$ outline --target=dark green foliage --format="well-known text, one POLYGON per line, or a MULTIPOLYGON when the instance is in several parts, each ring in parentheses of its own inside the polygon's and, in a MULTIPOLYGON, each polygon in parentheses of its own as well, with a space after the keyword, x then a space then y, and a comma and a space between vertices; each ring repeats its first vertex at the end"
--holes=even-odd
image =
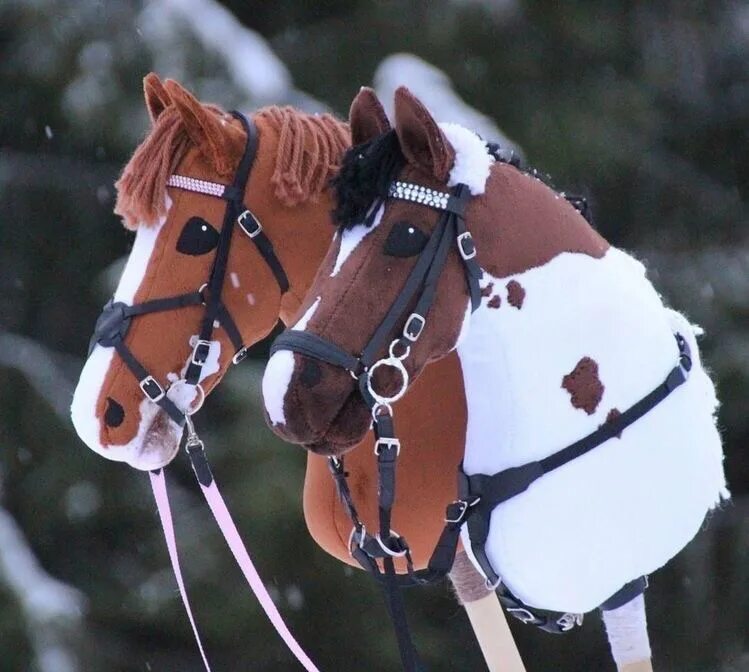
MULTIPOLYGON (((655 283, 675 306, 706 327, 705 356, 719 382, 729 481, 736 498, 678 558, 653 577, 647 599, 658 672, 737 672, 749 670, 749 470, 747 398, 749 325, 747 227, 749 95, 746 7, 738 2, 592 2, 402 0, 304 2, 226 1, 246 25, 260 31, 291 71, 295 84, 344 115, 360 84, 369 84, 378 63, 391 52, 412 51, 447 72, 463 98, 490 116, 523 148, 529 163, 552 175, 556 186, 589 196, 598 226, 613 243, 632 249, 648 263, 655 283)), ((147 127, 140 79, 154 67, 228 107, 245 103, 220 57, 195 44, 185 29, 186 50, 175 57, 175 44, 156 46, 145 37, 156 23, 139 2, 8 2, 0 3, 0 346, 8 345, 8 333, 24 335, 56 354, 45 365, 61 377, 44 378, 62 409, 67 405, 98 310, 111 290, 112 264, 128 252, 132 240, 112 215, 114 178, 147 127)), ((83 631, 66 638, 86 672, 200 670, 200 662, 175 588, 145 475, 105 461, 86 449, 17 365, 15 348, 0 361, 0 504, 13 515, 46 572, 81 591, 89 601, 83 631)), ((260 409, 259 384, 265 345, 253 361, 233 371, 198 419, 217 476, 262 574, 297 636, 324 672, 397 669, 397 654, 380 596, 369 578, 325 556, 308 536, 300 511, 304 460, 301 450, 280 444, 265 427, 260 409)), ((181 457, 169 471, 183 560, 195 608, 216 671, 297 669, 248 594, 181 457)), ((465 615, 443 586, 407 594, 418 647, 432 672, 483 669, 465 615)), ((561 639, 512 624, 529 671, 613 671, 599 621, 593 615, 581 632, 561 639)), ((18 596, 7 588, 0 568, 0 672, 35 670, 33 641, 18 596)))

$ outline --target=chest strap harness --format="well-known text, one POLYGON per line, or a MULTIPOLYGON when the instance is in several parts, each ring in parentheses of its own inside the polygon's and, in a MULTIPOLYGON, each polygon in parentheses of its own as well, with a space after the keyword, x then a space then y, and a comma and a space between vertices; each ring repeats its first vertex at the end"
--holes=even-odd
MULTIPOLYGON (((509 591, 491 565, 485 550, 491 513, 495 507, 527 490, 535 481, 616 436, 658 404, 686 381, 692 363, 687 341, 677 333, 678 362, 662 384, 616 418, 584 438, 542 460, 514 467, 492 475, 466 475, 460 467, 457 500, 447 506, 444 528, 426 569, 415 571, 407 541, 390 527, 396 486, 396 465, 401 446, 394 429, 392 403, 404 396, 410 380, 404 362, 424 330, 440 276, 454 241, 462 262, 473 312, 481 303, 479 281, 483 275, 476 259, 476 247, 463 217, 471 194, 466 184, 458 184, 448 193, 435 191, 420 185, 396 181, 390 187, 388 197, 420 203, 443 212, 400 292, 359 357, 351 354, 335 343, 308 331, 286 330, 271 346, 271 354, 285 349, 346 369, 358 380, 360 393, 372 412, 378 473, 379 532, 371 536, 359 517, 348 485, 343 458, 329 457, 329 467, 341 501, 353 524, 348 546, 353 558, 381 584, 394 626, 404 668, 410 672, 424 669, 411 641, 399 588, 435 582, 445 577, 452 567, 462 525, 467 523, 472 549, 490 588, 497 589, 500 601, 513 616, 548 632, 563 634, 582 622, 581 614, 543 612, 525 605, 509 591), (390 367, 400 374, 401 386, 395 393, 378 392, 373 386, 373 373, 380 367, 390 367), (395 574, 393 558, 401 557, 406 561, 407 575, 395 574), (388 338, 398 328, 402 331, 387 347, 387 355, 378 359, 388 338), (415 298, 415 309, 403 320, 415 298)), ((645 576, 628 583, 601 606, 606 610, 627 602, 647 587, 645 576)))

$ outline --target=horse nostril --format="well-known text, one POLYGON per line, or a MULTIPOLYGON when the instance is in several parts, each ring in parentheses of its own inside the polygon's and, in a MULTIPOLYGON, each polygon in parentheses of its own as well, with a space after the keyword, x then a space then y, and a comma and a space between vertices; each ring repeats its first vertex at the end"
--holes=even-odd
POLYGON ((318 384, 322 377, 322 372, 320 366, 315 362, 311 360, 307 360, 305 363, 300 376, 300 381, 303 386, 307 388, 311 388, 318 384))
POLYGON ((107 397, 107 406, 104 417, 105 422, 107 426, 116 428, 122 424, 125 415, 123 407, 111 397, 107 397))

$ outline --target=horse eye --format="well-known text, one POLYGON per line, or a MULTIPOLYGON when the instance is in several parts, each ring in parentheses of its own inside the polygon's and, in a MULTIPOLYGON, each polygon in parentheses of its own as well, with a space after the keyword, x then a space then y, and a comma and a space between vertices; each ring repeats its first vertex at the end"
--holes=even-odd
POLYGON ((201 218, 197 217, 192 217, 186 223, 181 233, 176 246, 177 251, 184 254, 196 256, 208 253, 218 245, 219 233, 208 222, 201 218))
POLYGON ((397 257, 410 257, 415 255, 422 251, 428 240, 428 236, 423 233, 419 228, 407 222, 396 222, 393 226, 385 242, 384 251, 387 255, 397 257))

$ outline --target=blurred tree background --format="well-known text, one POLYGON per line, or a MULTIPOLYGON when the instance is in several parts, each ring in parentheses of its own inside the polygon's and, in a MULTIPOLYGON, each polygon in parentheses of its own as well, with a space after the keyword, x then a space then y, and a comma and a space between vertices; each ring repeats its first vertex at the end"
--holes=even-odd
MULTIPOLYGON (((465 112, 461 97, 484 114, 482 130, 496 123, 557 186, 587 194, 602 234, 642 258, 668 301, 707 328, 703 352, 719 384, 732 504, 715 514, 692 544, 652 580, 647 603, 658 672, 749 672, 749 416, 745 406, 749 376, 749 237, 746 199, 749 188, 749 5, 737 0, 570 1, 534 0, 275 0, 151 0, 3 0, 0 9, 0 671, 68 672, 202 670, 174 583, 145 476, 97 457, 77 440, 66 413, 98 310, 109 295, 133 239, 112 216, 114 178, 147 129, 140 79, 150 70, 178 79, 204 99, 247 110, 274 102, 345 114, 359 85, 373 83, 384 93, 402 78, 443 97, 432 106, 444 120, 465 112)), ((304 455, 272 438, 259 411, 259 383, 265 350, 260 346, 254 359, 231 373, 199 418, 217 475, 260 570, 297 637, 324 671, 398 670, 396 649, 381 600, 369 578, 327 557, 309 539, 300 513, 304 455)), ((216 670, 297 670, 252 598, 209 517, 183 458, 169 468, 180 543, 193 601, 216 670)), ((431 671, 484 669, 467 621, 444 585, 407 595, 417 643, 431 671)), ((613 671, 600 621, 592 614, 581 631, 560 639, 512 625, 529 671, 613 671)))

